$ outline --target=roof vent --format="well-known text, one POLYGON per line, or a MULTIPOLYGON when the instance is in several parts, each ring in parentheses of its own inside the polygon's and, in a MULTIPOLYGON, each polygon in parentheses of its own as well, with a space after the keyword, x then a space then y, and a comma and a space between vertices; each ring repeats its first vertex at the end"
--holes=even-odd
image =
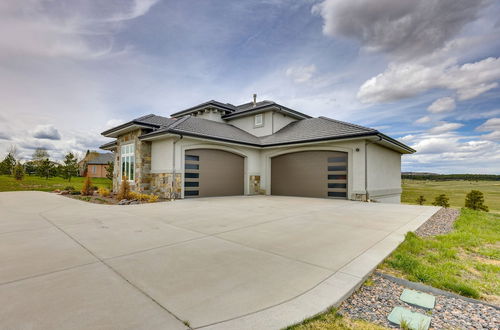
POLYGON ((255 107, 257 102, 256 103, 257 94, 253 94, 253 107, 255 107))

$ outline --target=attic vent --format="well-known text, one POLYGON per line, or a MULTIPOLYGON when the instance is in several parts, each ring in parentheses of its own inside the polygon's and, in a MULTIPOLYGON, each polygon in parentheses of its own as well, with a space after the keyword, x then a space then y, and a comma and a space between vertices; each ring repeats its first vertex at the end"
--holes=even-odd
POLYGON ((253 94, 253 107, 255 107, 257 102, 256 103, 257 94, 253 94))

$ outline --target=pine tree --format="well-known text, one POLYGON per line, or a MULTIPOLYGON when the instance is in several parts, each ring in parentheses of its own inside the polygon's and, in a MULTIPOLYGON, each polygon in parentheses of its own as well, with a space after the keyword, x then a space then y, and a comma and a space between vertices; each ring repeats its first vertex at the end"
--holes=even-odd
POLYGON ((484 195, 481 191, 475 190, 471 190, 466 196, 465 203, 465 207, 468 208, 475 210, 479 210, 487 212, 489 211, 489 208, 485 205, 484 204, 484 195))
POLYGON ((16 161, 14 156, 10 151, 6 156, 2 162, 0 162, 0 174, 9 175, 13 174, 13 170, 16 164, 16 161))
POLYGON ((444 194, 440 194, 439 196, 435 197, 435 202, 434 200, 433 205, 438 206, 440 206, 446 208, 450 207, 449 200, 449 198, 444 194))
POLYGON ((79 168, 78 169, 78 164, 77 159, 73 153, 69 152, 65 157, 64 162, 61 169, 62 173, 61 173, 66 180, 67 178, 70 183, 73 176, 77 176, 79 168))

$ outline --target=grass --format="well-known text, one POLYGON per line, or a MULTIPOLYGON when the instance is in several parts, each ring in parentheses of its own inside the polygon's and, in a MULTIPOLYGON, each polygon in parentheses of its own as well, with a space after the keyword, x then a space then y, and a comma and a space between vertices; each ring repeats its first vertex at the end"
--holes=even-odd
POLYGON ((344 317, 338 313, 336 309, 332 308, 326 312, 305 320, 298 324, 288 327, 284 330, 327 330, 336 329, 349 330, 353 329, 368 330, 381 330, 386 328, 372 323, 360 320, 354 320, 344 317))
MULTIPOLYGON (((68 186, 72 186, 78 191, 82 189, 84 177, 73 177, 70 182, 66 179, 59 177, 54 177, 47 179, 36 176, 25 176, 23 180, 19 181, 15 180, 12 176, 0 175, 0 192, 5 191, 52 191, 56 189, 63 189, 68 186)), ((99 187, 109 188, 111 184, 110 180, 106 178, 92 178, 92 184, 99 187)))
POLYGON ((437 195, 442 194, 446 194, 450 199, 451 206, 460 208, 464 206, 465 202, 465 195, 472 190, 478 190, 484 193, 485 197, 485 204, 489 207, 491 212, 500 213, 500 181, 438 181, 416 180, 404 179, 402 183, 403 192, 401 197, 402 203, 416 204, 416 199, 422 194, 426 199, 425 205, 431 205, 437 195))
POLYGON ((406 236, 405 240, 384 262, 380 267, 382 270, 410 280, 424 283, 434 287, 454 292, 464 296, 481 299, 495 303, 500 303, 500 248, 500 215, 483 212, 462 209, 461 214, 455 223, 455 230, 450 233, 434 237, 422 238, 410 232, 406 236))

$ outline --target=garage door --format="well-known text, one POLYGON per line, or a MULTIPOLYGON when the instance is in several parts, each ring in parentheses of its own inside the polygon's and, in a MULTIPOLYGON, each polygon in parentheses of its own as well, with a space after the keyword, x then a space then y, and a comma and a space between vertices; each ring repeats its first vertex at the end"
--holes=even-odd
POLYGON ((347 153, 327 151, 306 151, 286 154, 272 158, 271 163, 271 194, 289 196, 347 198, 347 153))
POLYGON ((194 149, 185 152, 184 197, 200 197, 221 196, 242 195, 244 192, 244 158, 238 155, 225 151, 210 149, 194 149))

